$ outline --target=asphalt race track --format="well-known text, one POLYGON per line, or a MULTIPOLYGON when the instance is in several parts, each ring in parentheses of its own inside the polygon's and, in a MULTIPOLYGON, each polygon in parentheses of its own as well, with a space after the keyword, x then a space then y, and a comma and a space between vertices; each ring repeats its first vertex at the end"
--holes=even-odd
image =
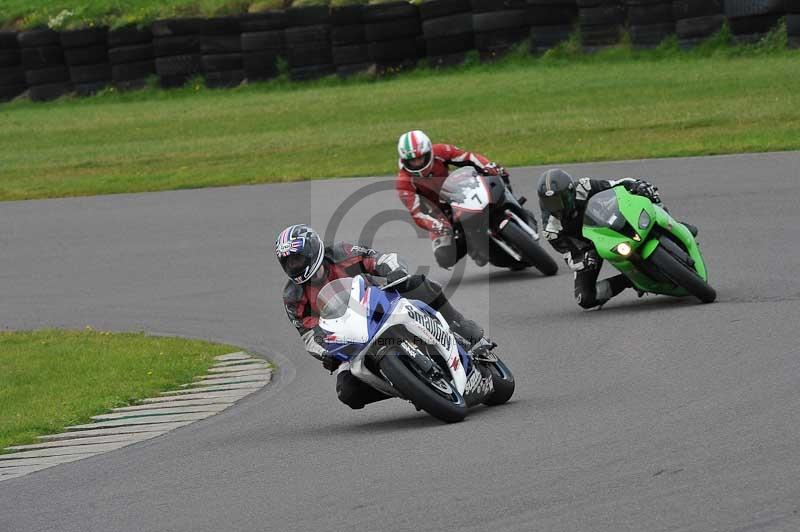
MULTIPOLYGON (((306 354, 280 303, 284 278, 272 254, 274 235, 286 224, 310 221, 323 232, 337 207, 349 196, 366 197, 339 219, 337 239, 357 239, 368 220, 377 229, 375 247, 402 252, 416 269, 433 261, 428 242, 405 221, 394 193, 374 180, 345 180, 0 204, 0 325, 5 329, 90 326, 106 330, 136 330, 213 339, 237 344, 275 361, 281 367, 274 383, 230 410, 164 436, 119 450, 0 483, 0 530, 4 532, 323 531, 430 530, 491 531, 798 531, 800 520, 800 152, 566 166, 577 174, 651 177, 675 216, 700 226, 700 241, 719 300, 713 304, 625 293, 600 311, 583 312, 572 299, 572 276, 564 267, 556 278, 470 266, 458 286, 450 283, 456 305, 485 325, 518 379, 516 396, 504 407, 474 409, 463 423, 447 426, 395 399, 354 412, 336 401, 333 378, 306 354)), ((533 198, 538 167, 513 171, 517 191, 533 198)), ((434 267, 431 276, 446 283, 452 274, 434 267)))

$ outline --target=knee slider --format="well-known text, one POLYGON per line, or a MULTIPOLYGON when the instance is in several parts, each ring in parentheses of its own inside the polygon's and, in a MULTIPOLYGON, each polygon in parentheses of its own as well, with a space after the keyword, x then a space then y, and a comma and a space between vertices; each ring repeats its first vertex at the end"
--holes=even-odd
POLYGON ((457 251, 455 246, 451 244, 452 245, 439 247, 434 250, 434 256, 438 265, 443 268, 451 268, 457 263, 457 251))

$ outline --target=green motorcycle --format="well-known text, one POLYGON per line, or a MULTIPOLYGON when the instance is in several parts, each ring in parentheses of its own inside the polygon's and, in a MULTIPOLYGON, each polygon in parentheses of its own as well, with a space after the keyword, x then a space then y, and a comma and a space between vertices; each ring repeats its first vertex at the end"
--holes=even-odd
POLYGON ((698 244, 688 229, 676 220, 660 205, 652 203, 648 198, 632 194, 620 185, 594 195, 588 202, 584 217, 583 236, 592 241, 599 255, 628 277, 638 291, 681 297, 691 295, 706 303, 714 302, 717 293, 707 282, 707 272, 698 244))

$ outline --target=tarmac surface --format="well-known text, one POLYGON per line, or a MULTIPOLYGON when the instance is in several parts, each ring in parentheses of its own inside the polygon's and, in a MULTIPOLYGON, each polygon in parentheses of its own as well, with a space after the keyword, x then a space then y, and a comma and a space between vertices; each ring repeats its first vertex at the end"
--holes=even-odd
MULTIPOLYGON (((793 531, 800 530, 800 209, 800 152, 564 166, 576 174, 597 177, 645 176, 657 184, 673 215, 700 227, 699 240, 719 299, 713 304, 626 292, 599 311, 583 312, 572 298, 572 276, 560 260, 560 275, 548 279, 533 271, 510 272, 469 264, 462 277, 434 266, 428 238, 414 230, 386 179, 354 179, 0 204, 0 327, 7 329, 54 327, 134 330, 226 341, 277 363, 273 384, 220 414, 132 446, 0 483, 0 530, 70 532, 448 530, 471 531, 793 531), (517 378, 517 392, 506 406, 473 409, 464 422, 447 426, 395 399, 353 411, 336 401, 333 378, 307 354, 285 315, 280 298, 285 279, 272 253, 274 237, 286 224, 308 222, 340 240, 374 239, 375 248, 397 251, 447 286, 457 307, 484 325, 517 378)), ((535 181, 542 168, 521 168, 511 172, 516 191, 535 200, 535 181)))

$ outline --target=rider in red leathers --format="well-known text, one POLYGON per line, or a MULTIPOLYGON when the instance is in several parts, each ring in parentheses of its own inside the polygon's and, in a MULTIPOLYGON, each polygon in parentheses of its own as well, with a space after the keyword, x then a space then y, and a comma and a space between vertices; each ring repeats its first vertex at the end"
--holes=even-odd
POLYGON ((401 200, 410 213, 416 224, 429 232, 436 261, 443 268, 451 268, 467 253, 466 244, 463 240, 457 243, 453 237, 453 220, 443 211, 438 194, 449 174, 449 166, 461 167, 471 166, 477 169, 482 175, 499 175, 508 186, 510 177, 504 168, 478 153, 463 150, 451 144, 432 144, 429 138, 421 131, 414 130, 401 136, 398 143, 399 171, 396 182, 396 189, 401 200))

